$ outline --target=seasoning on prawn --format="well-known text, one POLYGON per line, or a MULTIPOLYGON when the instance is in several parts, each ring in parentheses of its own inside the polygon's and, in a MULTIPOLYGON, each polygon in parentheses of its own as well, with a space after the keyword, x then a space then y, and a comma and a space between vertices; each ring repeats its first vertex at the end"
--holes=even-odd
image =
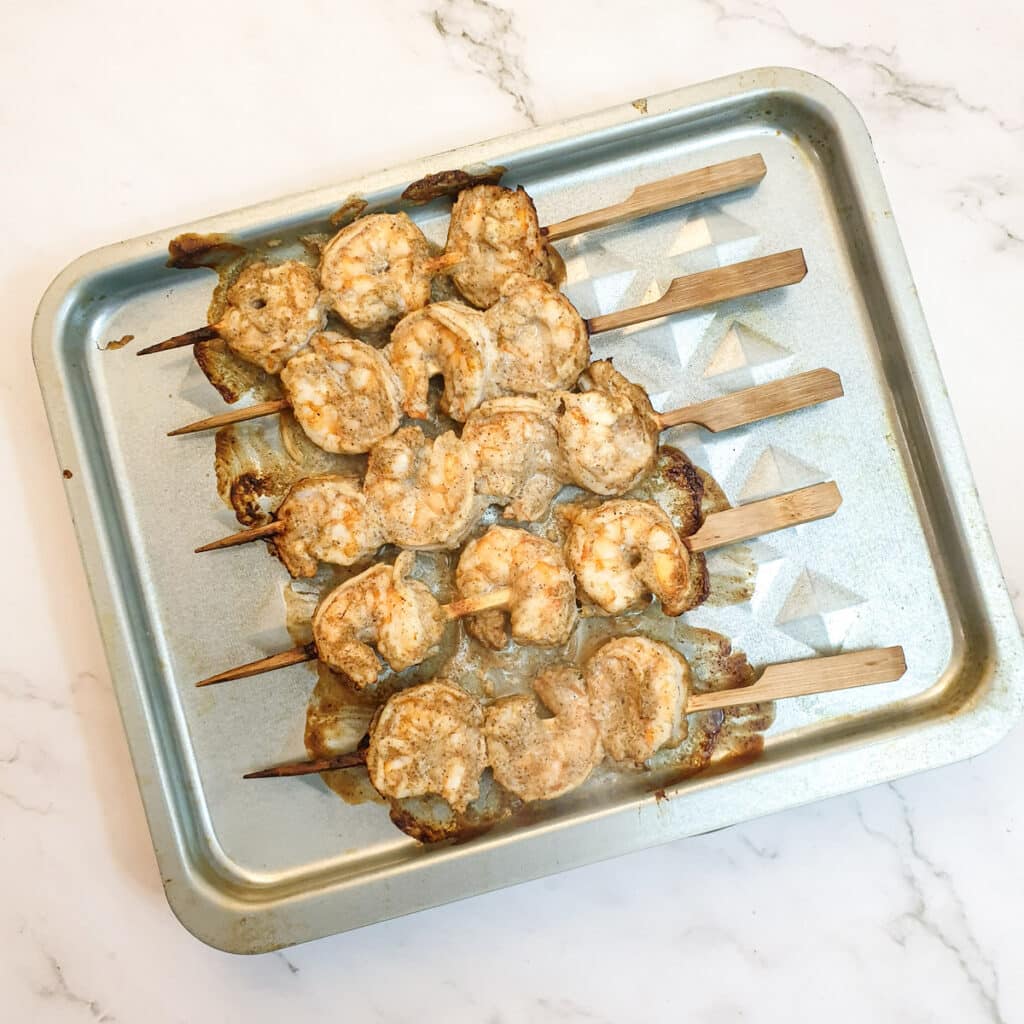
POLYGON ((419 427, 408 426, 401 429, 378 443, 371 451, 364 483, 364 492, 381 514, 388 541, 404 548, 421 550, 448 549, 459 546, 477 520, 482 505, 475 492, 475 458, 472 448, 450 431, 432 439, 426 437, 419 427))
POLYGON ((398 692, 384 704, 371 723, 366 765, 371 783, 384 798, 397 799, 435 795, 447 801, 456 812, 463 812, 479 794, 479 780, 488 762, 483 730, 483 710, 477 699, 442 678, 398 692))
POLYGON ((524 521, 535 521, 543 517, 555 496, 571 478, 559 445, 554 399, 547 395, 533 396, 507 396, 488 400, 470 414, 463 429, 462 440, 473 448, 477 464, 476 493, 504 506, 503 518, 524 521))
POLYGON ((281 371, 282 387, 296 421, 312 442, 330 453, 362 453, 397 430, 401 419, 400 399, 401 386, 390 363, 378 349, 336 332, 324 332, 316 335, 307 349, 290 360, 281 371))
POLYGON ((486 742, 488 762, 498 783, 523 801, 552 800, 576 788, 585 781, 604 756, 601 735, 582 676, 574 666, 556 665, 544 670, 533 682, 533 692, 552 717, 539 717, 536 697, 526 694, 516 694, 498 699, 486 709, 483 729, 486 742))
POLYGON ((470 635, 495 650, 505 648, 510 634, 517 642, 540 646, 556 646, 567 642, 577 620, 574 579, 557 544, 521 529, 494 526, 466 545, 459 559, 455 579, 459 598, 476 599, 498 591, 509 591, 510 598, 507 610, 498 608, 480 612, 465 619, 465 626, 470 635))

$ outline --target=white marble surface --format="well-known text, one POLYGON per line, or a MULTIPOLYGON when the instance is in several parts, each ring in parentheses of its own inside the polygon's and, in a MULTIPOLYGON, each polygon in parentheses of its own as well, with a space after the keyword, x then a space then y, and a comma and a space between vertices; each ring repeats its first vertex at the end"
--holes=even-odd
POLYGON ((205 948, 179 927, 164 902, 32 370, 28 331, 37 299, 54 272, 79 253, 104 243, 487 137, 756 65, 790 64, 824 75, 854 98, 871 130, 1009 584, 1021 609, 1024 545, 1016 523, 1024 498, 1020 459, 1021 317, 1015 306, 1024 272, 1024 23, 1017 0, 833 4, 744 0, 519 2, 268 3, 17 3, 0 5, 0 128, 4 206, 0 298, 4 319, 0 525, 5 542, 0 611, 0 1019, 7 1021, 269 1021, 329 1014, 363 1021, 740 1020, 1010 1021, 1024 1019, 1019 869, 1024 850, 1024 735, 1019 731, 974 762, 277 954, 240 959, 205 948))

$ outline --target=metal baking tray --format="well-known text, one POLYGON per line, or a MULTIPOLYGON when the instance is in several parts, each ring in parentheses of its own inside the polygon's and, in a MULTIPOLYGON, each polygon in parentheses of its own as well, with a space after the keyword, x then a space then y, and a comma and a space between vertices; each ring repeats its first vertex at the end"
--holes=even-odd
MULTIPOLYGON (((825 81, 794 70, 763 68, 419 161, 386 172, 118 244, 82 256, 59 275, 41 301, 34 329, 35 361, 168 899, 184 926, 207 943, 236 952, 267 951, 976 755, 999 739, 1022 713, 1022 645, 866 129, 850 102, 825 81), (212 669, 256 658, 282 642, 281 567, 261 554, 198 558, 191 549, 232 524, 216 494, 210 439, 167 440, 166 429, 224 407, 185 351, 138 361, 134 348, 203 323, 213 276, 167 269, 168 242, 183 231, 223 232, 248 245, 326 228, 329 215, 354 193, 377 207, 396 207, 405 184, 433 172, 482 164, 504 166, 505 182, 525 185, 546 223, 622 199, 638 184, 752 152, 763 153, 769 172, 759 188, 559 243, 568 267, 568 292, 585 317, 650 298, 677 274, 801 246, 811 270, 803 284, 602 338, 594 346, 668 408, 822 365, 840 372, 847 392, 843 400, 723 435, 679 428, 668 438, 716 477, 734 503, 826 479, 838 481, 846 501, 834 519, 771 536, 743 552, 753 567, 753 596, 746 603, 699 607, 689 622, 728 635, 755 665, 868 646, 904 645, 910 670, 899 684, 780 703, 762 757, 727 771, 698 775, 656 794, 639 788, 601 792, 459 845, 421 846, 394 829, 377 805, 347 806, 316 779, 270 784, 242 783, 243 771, 302 755, 302 713, 313 679, 303 667, 236 687, 197 691, 191 684, 212 669), (119 353, 104 347, 128 333, 139 340, 119 353)), ((409 210, 434 240, 444 236, 448 205, 438 201, 409 210)), ((729 575, 739 556, 728 549, 713 558, 710 572, 729 575)))

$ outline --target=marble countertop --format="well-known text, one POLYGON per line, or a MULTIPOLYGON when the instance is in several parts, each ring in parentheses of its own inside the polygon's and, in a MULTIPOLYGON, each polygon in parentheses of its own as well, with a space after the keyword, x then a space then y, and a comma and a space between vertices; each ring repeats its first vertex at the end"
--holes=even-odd
POLYGON ((28 336, 35 303, 56 271, 78 254, 110 241, 337 180, 414 157, 758 65, 791 65, 825 76, 854 99, 871 131, 1010 589, 1021 613, 1024 543, 1017 523, 1024 500, 1019 448, 1020 317, 1011 310, 1024 273, 1024 21, 1014 0, 847 5, 749 0, 494 3, 483 0, 218 5, 181 0, 157 7, 124 3, 6 5, 0 44, 0 110, 5 208, 0 285, 7 348, 0 372, 3 575, 0 689, 0 1016, 9 1021, 272 1021, 335 1014, 364 1021, 530 1021, 739 1020, 1010 1021, 1024 1018, 1023 946, 1017 904, 1024 847, 1024 736, 1019 729, 985 756, 943 770, 275 954, 241 959, 204 947, 179 927, 164 900, 33 373, 28 336))

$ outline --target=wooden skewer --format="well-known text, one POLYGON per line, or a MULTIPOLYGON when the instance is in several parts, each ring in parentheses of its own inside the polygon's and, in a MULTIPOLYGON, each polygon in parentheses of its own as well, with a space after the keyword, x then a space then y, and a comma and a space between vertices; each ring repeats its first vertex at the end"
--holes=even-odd
POLYGON ((168 432, 169 437, 181 435, 218 428, 228 425, 282 412, 290 408, 290 404, 287 399, 282 398, 258 403, 244 408, 233 410, 198 421, 192 423, 168 432))
POLYGON ((753 502, 707 516, 704 523, 695 533, 682 540, 691 552, 699 552, 736 543, 793 526, 816 521, 833 515, 842 503, 840 491, 833 481, 810 486, 770 498, 753 502))
POLYGON ((284 522, 275 520, 266 524, 244 530, 196 548, 194 553, 201 553, 235 546, 278 535, 286 529, 284 522))
POLYGON ((137 355, 143 355, 166 351, 192 345, 217 338, 219 335, 216 327, 207 325, 157 343, 137 351, 137 355))
MULTIPOLYGON (((807 273, 802 251, 798 249, 681 277, 672 281, 663 297, 651 303, 584 321, 590 333, 595 334, 689 310, 705 305, 799 282, 807 273)), ((167 436, 177 436, 208 430, 281 412, 290 407, 286 399, 277 399, 205 418, 169 432, 167 436)))
POLYGON ((242 777, 246 779, 299 776, 340 769, 361 766, 365 764, 367 759, 367 752, 365 748, 329 758, 323 758, 315 760, 294 762, 263 770, 249 773, 242 777))
POLYGON ((795 249, 680 277, 672 281, 663 296, 654 302, 595 317, 586 321, 591 335, 630 326, 671 314, 684 312, 703 306, 798 283, 806 276, 807 268, 802 249, 795 249))
MULTIPOLYGON (((624 202, 583 214, 540 229, 548 240, 553 241, 700 200, 714 197, 756 185, 767 173, 761 154, 753 154, 639 186, 624 202)), ((216 325, 209 325, 185 333, 139 350, 136 355, 145 355, 189 346, 219 337, 216 325)), ((461 261, 462 255, 458 253, 442 253, 428 262, 427 271, 431 274, 440 273, 461 261)))
MULTIPOLYGON (((686 707, 686 714, 827 692, 896 681, 906 673, 906 665, 903 647, 895 646, 777 664, 766 667, 759 679, 750 686, 690 695, 686 707)), ((365 748, 330 758, 293 762, 245 774, 244 779, 258 779, 299 776, 365 765, 367 754, 365 748)))
MULTIPOLYGON (((225 671, 199 681, 195 686, 202 687, 247 677, 317 659, 316 643, 306 645, 277 653, 225 671)), ((487 594, 462 599, 440 606, 443 614, 450 620, 492 609, 508 607, 512 591, 508 588, 499 588, 487 594)))
POLYGON ((766 175, 766 168, 761 154, 753 154, 639 186, 623 202, 564 220, 541 229, 549 241, 557 241, 571 236, 662 211, 684 204, 714 197, 756 185, 766 175))
POLYGON ((315 645, 311 644, 297 647, 233 668, 200 681, 195 685, 202 687, 236 679, 244 678, 318 659, 315 645))

